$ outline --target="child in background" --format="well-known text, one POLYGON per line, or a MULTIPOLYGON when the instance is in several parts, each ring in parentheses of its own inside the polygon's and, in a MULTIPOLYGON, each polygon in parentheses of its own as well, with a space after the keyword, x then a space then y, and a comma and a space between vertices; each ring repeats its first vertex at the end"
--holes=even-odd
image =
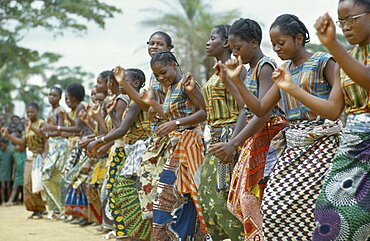
MULTIPOLYGON (((4 205, 9 206, 16 204, 14 203, 22 203, 23 201, 23 182, 24 168, 24 164, 26 160, 26 153, 25 149, 23 145, 16 145, 14 146, 13 157, 13 189, 8 201, 4 205), (20 195, 21 197, 18 196, 20 195)), ((11 134, 14 135, 18 138, 21 138, 21 133, 17 132, 11 134)))
POLYGON ((11 192, 12 170, 13 159, 12 152, 8 147, 8 143, 9 143, 7 139, 1 136, 0 141, 0 174, 1 190, 1 194, 2 200, 1 201, 5 206, 5 202, 8 201, 11 192))

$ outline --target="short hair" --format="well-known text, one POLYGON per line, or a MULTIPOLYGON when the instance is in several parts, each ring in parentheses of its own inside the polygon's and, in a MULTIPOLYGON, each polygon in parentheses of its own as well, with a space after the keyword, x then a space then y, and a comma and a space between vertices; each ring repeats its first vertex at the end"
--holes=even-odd
POLYGON ((71 83, 73 84, 69 84, 66 89, 66 93, 71 96, 76 98, 79 101, 83 101, 85 97, 85 90, 83 86, 79 83, 71 83))
POLYGON ((262 39, 262 30, 260 25, 254 20, 253 20, 246 18, 240 18, 240 19, 233 22, 229 31, 229 35, 234 35, 247 42, 254 40, 256 40, 260 46, 262 39))
POLYGON ((139 87, 140 90, 145 84, 145 75, 143 71, 139 69, 135 68, 130 68, 125 70, 126 72, 126 74, 131 75, 134 80, 138 80, 140 84, 139 87))
POLYGON ((50 86, 50 90, 54 90, 58 92, 60 96, 62 96, 62 92, 63 92, 61 87, 55 85, 51 87, 50 86))
POLYGON ((166 33, 162 31, 157 31, 155 32, 150 36, 149 40, 155 35, 160 35, 165 41, 168 47, 169 46, 173 46, 172 44, 172 40, 169 34, 166 33))
POLYGON ((29 107, 33 108, 38 111, 39 111, 40 107, 39 109, 39 105, 35 102, 31 102, 26 105, 26 109, 29 107))
POLYGON ((289 35, 295 38, 298 34, 302 34, 304 38, 303 45, 303 46, 310 41, 310 38, 309 33, 306 27, 303 23, 297 16, 290 14, 283 14, 276 18, 276 19, 272 24, 270 28, 270 30, 275 27, 278 27, 283 34, 288 35, 289 35))
MULTIPOLYGON (((370 0, 351 0, 349 1, 353 1, 354 5, 361 5, 363 6, 368 10, 366 11, 370 12, 370 0)), ((339 2, 342 2, 347 0, 339 0, 339 2)))

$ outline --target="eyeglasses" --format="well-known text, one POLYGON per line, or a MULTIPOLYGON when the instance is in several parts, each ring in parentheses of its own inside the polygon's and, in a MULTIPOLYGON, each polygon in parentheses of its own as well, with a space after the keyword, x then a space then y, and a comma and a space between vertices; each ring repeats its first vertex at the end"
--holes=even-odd
POLYGON ((343 20, 340 20, 336 21, 336 24, 339 26, 337 27, 343 28, 346 24, 350 27, 353 27, 355 25, 356 19, 362 16, 364 16, 368 14, 369 13, 365 13, 357 15, 350 17, 349 17, 343 20))

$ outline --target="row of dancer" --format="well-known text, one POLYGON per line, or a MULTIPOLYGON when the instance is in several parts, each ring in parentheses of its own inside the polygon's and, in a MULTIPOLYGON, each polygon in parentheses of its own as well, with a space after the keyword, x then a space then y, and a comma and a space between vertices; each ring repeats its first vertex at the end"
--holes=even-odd
MULTIPOLYGON (((367 65, 369 42, 369 2, 362 0, 340 0, 338 6, 339 26, 350 43, 357 46, 348 54, 335 38, 335 26, 332 19, 326 14, 319 18, 315 25, 319 39, 331 53, 310 53, 304 48, 310 36, 304 24, 294 15, 286 14, 279 16, 270 27, 270 37, 274 50, 285 63, 278 68, 274 60, 264 55, 261 48, 262 32, 258 23, 250 19, 239 19, 230 25, 215 26, 206 47, 208 55, 216 58, 215 73, 201 88, 188 72, 184 75, 173 53, 171 39, 166 33, 156 32, 149 39, 148 46, 153 74, 148 89, 139 94, 145 78, 140 70, 117 67, 106 74, 111 96, 102 98, 102 107, 87 107, 80 103, 73 127, 65 127, 61 122, 56 125, 45 124, 41 127, 40 136, 70 132, 80 133, 84 126, 96 131, 85 131, 85 138, 78 143, 63 168, 68 189, 65 200, 66 209, 72 213, 100 213, 108 219, 102 223, 114 228, 117 240, 206 240, 259 240, 366 240, 370 233, 368 127, 368 69, 367 65), (211 128, 211 141, 206 149, 203 141, 201 124, 205 120, 211 128), (345 129, 338 119, 344 110, 347 120, 345 129), (81 197, 87 195, 85 203, 77 203, 73 197, 81 197), (97 116, 93 122, 84 116, 90 112, 97 116), (89 189, 84 188, 87 179, 90 184, 89 189), (94 186, 93 178, 101 180, 94 186), (92 172, 87 172, 95 164, 92 172)), ((70 103, 77 97, 82 102, 81 94, 74 96, 71 88, 66 90, 70 103)), ((38 128, 31 128, 35 134, 38 128)))

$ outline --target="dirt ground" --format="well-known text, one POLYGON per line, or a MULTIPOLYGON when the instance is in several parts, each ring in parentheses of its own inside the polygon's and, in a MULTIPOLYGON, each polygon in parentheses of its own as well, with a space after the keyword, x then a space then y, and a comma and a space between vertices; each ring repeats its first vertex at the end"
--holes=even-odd
MULTIPOLYGON (((0 206, 0 241, 73 241, 103 241, 103 235, 96 231, 97 226, 80 227, 79 225, 74 225, 60 221, 53 221, 46 218, 30 220, 26 218, 32 213, 26 211, 23 205, 18 205, 7 207, 0 206)), ((114 238, 109 240, 115 240, 114 238)))

